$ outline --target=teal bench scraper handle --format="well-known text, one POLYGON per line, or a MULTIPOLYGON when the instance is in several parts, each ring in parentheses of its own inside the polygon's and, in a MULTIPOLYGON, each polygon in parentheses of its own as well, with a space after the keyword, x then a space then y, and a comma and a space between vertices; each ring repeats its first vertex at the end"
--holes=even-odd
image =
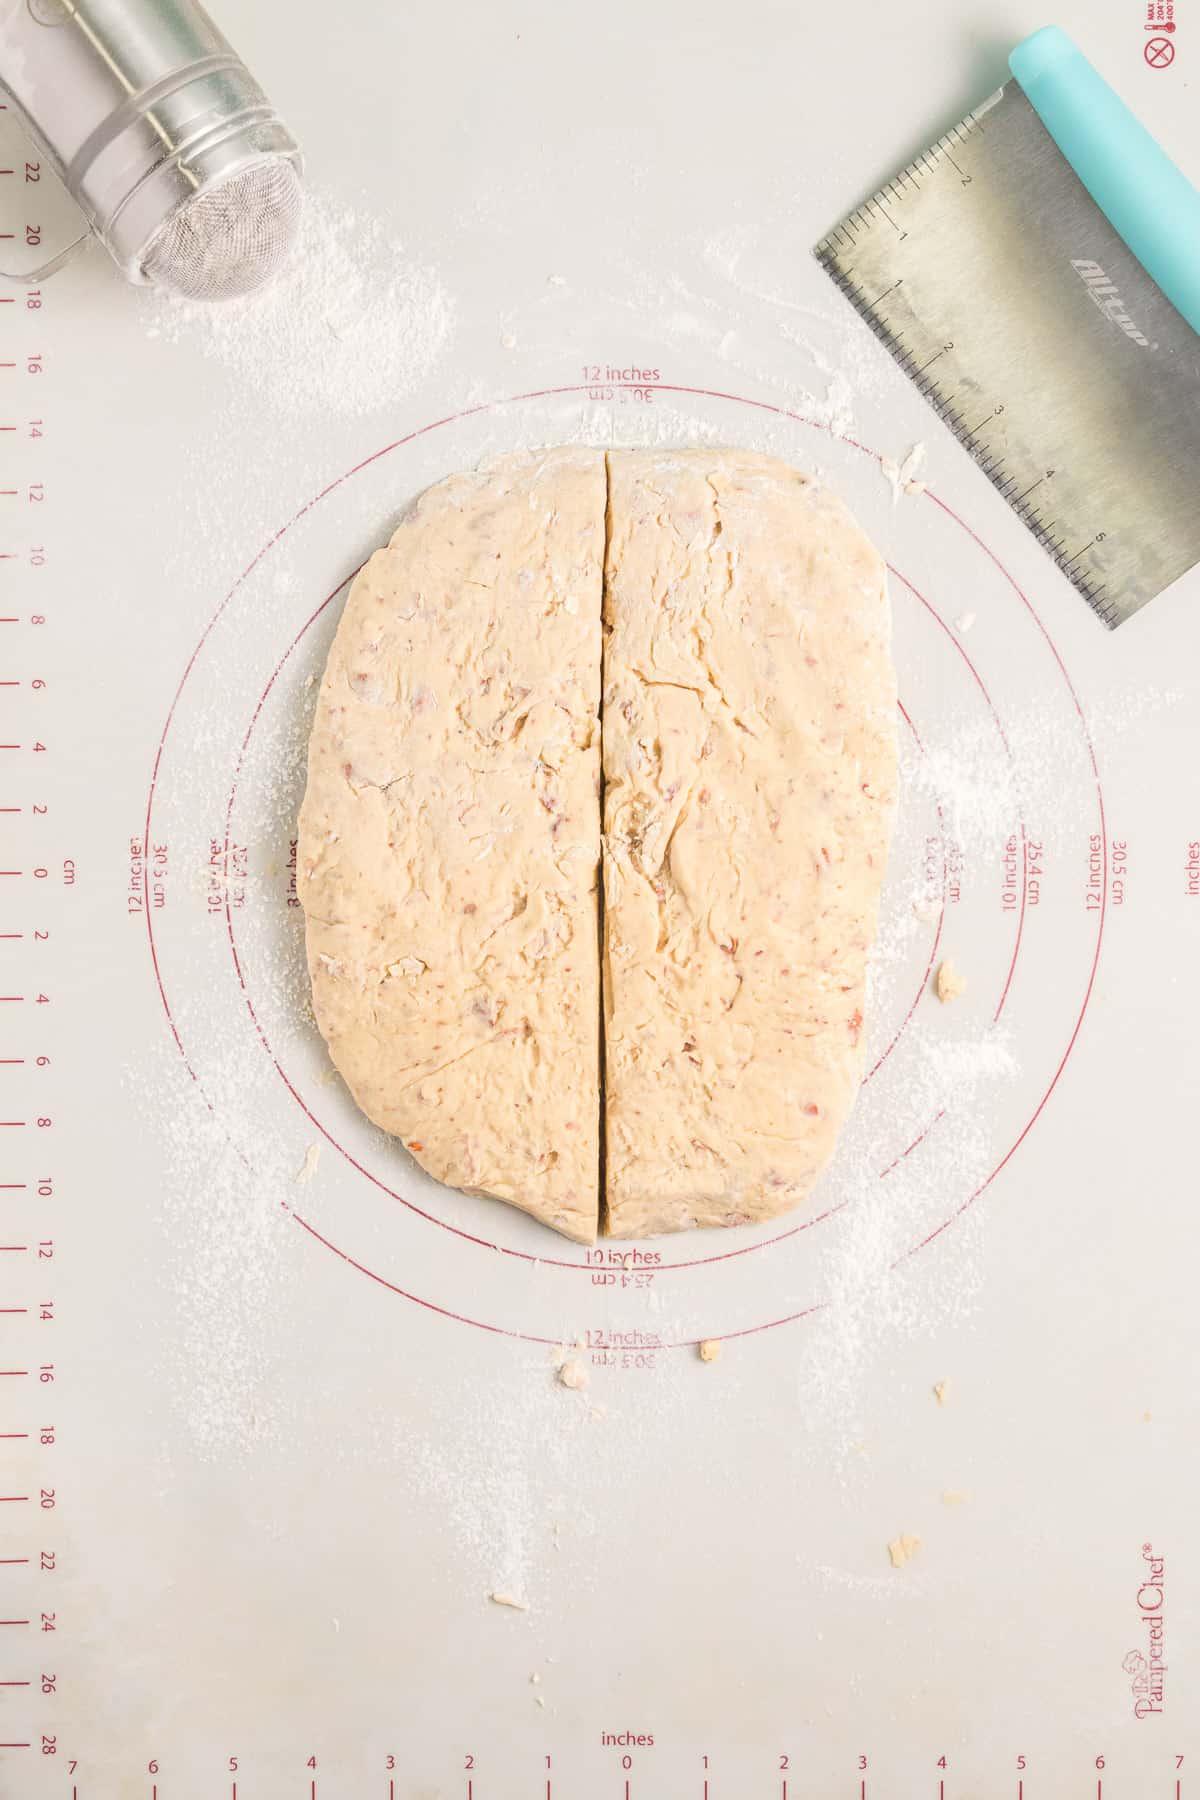
POLYGON ((1200 334, 1200 195, 1064 32, 1053 26, 1037 31, 1016 47, 1010 57, 1010 69, 1054 140, 1100 209, 1164 294, 1195 331, 1200 334))

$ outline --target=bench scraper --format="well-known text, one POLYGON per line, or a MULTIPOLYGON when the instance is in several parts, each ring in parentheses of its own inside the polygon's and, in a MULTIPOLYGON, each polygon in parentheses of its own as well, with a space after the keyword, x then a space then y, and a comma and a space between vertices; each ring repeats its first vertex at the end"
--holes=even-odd
POLYGON ((1111 627, 1124 621, 1200 560, 1200 195, 1062 32, 1052 26, 1025 40, 1011 55, 1012 79, 847 217, 814 250, 819 261, 1100 618, 1111 627))

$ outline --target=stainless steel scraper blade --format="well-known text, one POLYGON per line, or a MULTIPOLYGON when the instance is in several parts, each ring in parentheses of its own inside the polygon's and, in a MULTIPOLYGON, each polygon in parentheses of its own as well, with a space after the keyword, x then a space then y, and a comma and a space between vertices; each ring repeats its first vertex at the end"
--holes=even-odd
POLYGON ((816 247, 821 263, 1105 624, 1117 626, 1200 560, 1200 338, 1170 304, 1094 203, 1015 81, 1009 83, 853 213, 816 247))

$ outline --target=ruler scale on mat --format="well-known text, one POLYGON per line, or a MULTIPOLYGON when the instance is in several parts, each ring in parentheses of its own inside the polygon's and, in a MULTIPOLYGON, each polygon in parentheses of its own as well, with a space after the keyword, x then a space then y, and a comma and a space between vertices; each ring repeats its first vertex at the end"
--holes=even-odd
POLYGON ((1016 81, 1007 84, 843 221, 815 249, 818 260, 1102 620, 1117 626, 1200 560, 1200 339, 1123 242, 1066 160, 1016 81))

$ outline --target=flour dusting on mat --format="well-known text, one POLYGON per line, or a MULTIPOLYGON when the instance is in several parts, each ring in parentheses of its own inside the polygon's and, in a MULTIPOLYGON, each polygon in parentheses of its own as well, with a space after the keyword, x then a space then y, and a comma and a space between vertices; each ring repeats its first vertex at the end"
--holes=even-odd
POLYGON ((899 463, 887 455, 880 456, 880 469, 891 488, 893 507, 903 495, 919 496, 926 491, 927 483, 919 474, 924 462, 926 453, 924 444, 919 442, 912 445, 899 463))
POLYGON ((289 1423, 279 1403, 264 1410, 263 1394, 276 1354, 274 1330, 292 1295, 295 1270, 287 1255, 295 1230, 285 1206, 296 1173, 295 1148, 267 1125, 261 1072, 230 1030, 220 1068, 210 1071, 205 1096, 189 1078, 172 1046, 156 1043, 126 1069, 125 1080, 135 1117, 139 1112, 160 1143, 164 1177, 152 1223, 158 1236, 156 1262, 172 1289, 174 1333, 162 1346, 165 1384, 195 1452, 205 1459, 243 1458, 285 1438, 289 1423), (254 1167, 226 1128, 230 1118, 238 1125, 253 1123, 254 1167))
POLYGON ((435 270, 410 258, 380 220, 310 191, 296 245, 282 273, 270 285, 240 299, 214 305, 183 301, 149 290, 142 303, 147 335, 181 344, 189 342, 243 380, 255 399, 277 412, 299 414, 328 411, 356 416, 391 407, 399 396, 413 391, 433 368, 452 337, 455 305, 435 270))

